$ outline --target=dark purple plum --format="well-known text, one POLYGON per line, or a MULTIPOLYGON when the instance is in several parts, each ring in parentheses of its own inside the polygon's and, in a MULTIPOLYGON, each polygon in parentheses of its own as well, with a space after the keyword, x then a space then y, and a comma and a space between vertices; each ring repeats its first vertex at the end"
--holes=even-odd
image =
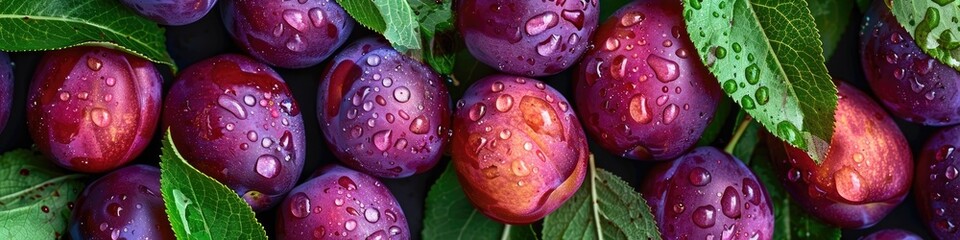
POLYGON ((958 179, 960 164, 960 153, 954 153, 960 143, 960 127, 951 127, 936 133, 925 145, 919 155, 914 188, 918 210, 928 228, 940 239, 960 239, 960 232, 957 231, 960 224, 960 202, 956 201, 960 196, 960 179, 958 179))
POLYGON ((942 126, 960 123, 960 76, 960 72, 942 63, 923 52, 917 45, 911 34, 902 27, 891 12, 885 1, 875 1, 868 12, 860 36, 860 48, 862 66, 868 83, 881 103, 896 116, 911 122, 934 126, 942 126))
POLYGON ((905 230, 897 229, 886 229, 884 230, 880 230, 860 239, 861 240, 922 240, 922 238, 911 232, 905 230))
POLYGON ((538 76, 552 75, 564 70, 575 64, 589 45, 588 40, 596 28, 599 17, 598 0, 517 1, 507 0, 463 0, 455 3, 457 14, 457 26, 464 38, 467 48, 478 60, 503 72, 533 77, 538 76))
POLYGON ((12 65, 10 59, 6 53, 0 51, 0 133, 4 130, 10 114, 13 97, 13 83, 14 79, 12 65))
POLYGON ((229 33, 233 36, 234 41, 254 57, 271 65, 286 68, 303 68, 315 65, 328 58, 349 36, 355 24, 353 19, 333 0, 310 0, 288 1, 266 0, 233 0, 221 2, 223 20, 229 33))
POLYGON ((623 7, 602 24, 591 41, 596 47, 587 52, 576 73, 575 93, 578 113, 585 121, 585 128, 604 149, 627 158, 642 160, 664 160, 678 157, 694 146, 713 117, 722 93, 717 81, 700 60, 695 49, 687 34, 681 13, 682 8, 679 1, 652 0, 648 1, 635 1, 623 7))
POLYGON ((651 207, 664 239, 773 239, 774 217, 769 196, 754 174, 738 159, 713 147, 700 147, 672 161, 659 164, 651 170, 643 184, 642 192, 651 207))
POLYGON ((129 8, 141 15, 160 24, 177 26, 190 24, 197 21, 206 15, 216 4, 217 0, 121 0, 120 2, 129 8))
POLYGON ((564 97, 554 89, 535 79, 505 75, 493 75, 479 80, 466 90, 463 99, 458 102, 453 124, 452 157, 459 180, 468 198, 481 213, 497 221, 512 224, 528 224, 541 219, 558 208, 578 190, 585 176, 589 151, 587 147, 586 138, 575 114, 564 97))
POLYGON ((910 189, 914 166, 909 147, 904 136, 891 117, 876 103, 864 93, 844 82, 838 82, 838 105, 835 114, 835 128, 829 151, 822 163, 816 164, 805 151, 793 147, 772 137, 768 138, 774 155, 773 163, 786 189, 797 203, 811 214, 830 224, 849 229, 856 229, 870 227, 878 222, 903 201, 910 189))
POLYGON ((91 47, 76 47, 45 53, 38 66, 29 90, 27 105, 28 130, 39 150, 53 159, 56 164, 74 171, 96 173, 109 171, 127 163, 137 157, 149 143, 157 126, 161 105, 162 79, 154 65, 146 60, 111 49, 91 47))
POLYGON ((163 125, 168 127, 173 141, 184 158, 194 167, 236 191, 256 211, 262 211, 278 203, 289 190, 294 187, 303 167, 305 152, 305 142, 303 121, 297 104, 283 79, 269 67, 252 59, 243 56, 227 54, 202 61, 184 70, 170 89, 164 106, 163 125))
POLYGON ((341 166, 331 165, 317 171, 315 178, 309 180, 293 189, 277 211, 277 239, 411 239, 410 233, 404 213, 391 192, 378 180, 368 175, 341 166))
POLYGON ((160 193, 160 170, 154 167, 143 165, 133 165, 119 169, 104 176, 87 186, 78 198, 68 227, 71 239, 175 239, 165 211, 164 203, 160 193))
POLYGON ((398 52, 381 40, 368 38, 353 44, 337 55, 327 68, 321 80, 318 92, 317 108, 318 118, 329 147, 342 162, 353 168, 378 177, 397 178, 405 177, 431 169, 443 154, 448 143, 451 111, 449 94, 440 76, 429 67, 398 52))

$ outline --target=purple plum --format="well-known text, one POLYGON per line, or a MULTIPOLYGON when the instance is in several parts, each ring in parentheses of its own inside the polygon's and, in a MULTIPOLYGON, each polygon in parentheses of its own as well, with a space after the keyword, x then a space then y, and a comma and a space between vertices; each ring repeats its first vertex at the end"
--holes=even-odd
POLYGON ((936 133, 925 145, 919 155, 914 188, 918 210, 925 223, 934 235, 941 239, 960 239, 960 233, 957 226, 960 222, 960 202, 953 200, 960 198, 960 179, 956 179, 960 174, 960 157, 960 153, 954 154, 955 150, 960 144, 960 127, 951 127, 936 133))
POLYGON ((120 0, 121 3, 143 16, 160 24, 177 26, 190 24, 197 21, 206 15, 213 7, 216 3, 216 0, 120 0))
POLYGON ((143 165, 133 165, 119 169, 104 176, 90 184, 80 195, 75 205, 68 229, 72 239, 174 239, 174 234, 165 212, 165 208, 160 189, 160 170, 154 167, 143 165))
POLYGON ((862 240, 922 240, 922 238, 911 232, 905 230, 897 229, 886 229, 879 231, 875 232, 861 239, 862 240))
POLYGON ((10 59, 6 53, 0 51, 0 133, 4 130, 10 114, 13 97, 13 83, 14 79, 12 65, 10 59))

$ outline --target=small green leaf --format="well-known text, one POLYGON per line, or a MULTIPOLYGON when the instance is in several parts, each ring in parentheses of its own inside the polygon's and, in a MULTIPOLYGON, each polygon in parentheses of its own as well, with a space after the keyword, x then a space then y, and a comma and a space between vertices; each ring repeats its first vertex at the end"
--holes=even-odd
POLYGON ((472 239, 482 240, 487 239, 535 239, 535 233, 530 226, 520 226, 506 225, 493 221, 477 211, 467 198, 457 178, 452 162, 431 187, 425 203, 425 214, 422 235, 423 239, 451 240, 472 239))
POLYGON ((338 0, 337 2, 360 24, 376 32, 381 34, 399 51, 415 50, 421 49, 421 45, 419 29, 420 27, 411 7, 406 0, 338 0))
POLYGON ((434 70, 443 75, 450 75, 453 71, 457 50, 453 48, 460 39, 459 37, 453 37, 456 32, 453 25, 454 21, 451 1, 421 0, 407 0, 417 17, 423 39, 424 59, 434 70))
POLYGON ((814 18, 820 35, 820 39, 823 44, 823 54, 825 59, 830 59, 844 33, 854 6, 854 0, 808 0, 810 11, 814 18))
POLYGON ((76 46, 99 46, 118 49, 160 64, 167 65, 176 72, 176 66, 166 49, 164 30, 155 23, 138 15, 115 0, 46 0, 42 1, 0 0, 0 34, 0 51, 42 51, 60 49, 76 46))
POLYGON ((826 68, 816 27, 805 0, 751 0, 743 1, 721 0, 683 0, 685 20, 688 32, 702 60, 716 77, 727 94, 774 135, 807 152, 818 164, 825 156, 833 134, 834 116, 837 100, 837 91, 826 68))
POLYGON ((68 206, 73 203, 84 188, 83 174, 66 174, 56 167, 52 165, 50 161, 38 153, 28 150, 14 150, 0 156, 0 239, 54 239, 66 235, 66 228, 72 211, 68 206))
POLYGON ((165 205, 168 218, 178 239, 267 239, 263 226, 256 219, 251 207, 232 190, 208 176, 199 171, 184 160, 176 148, 168 130, 163 140, 163 146, 161 160, 161 190, 165 205))
POLYGON ((644 198, 624 181, 615 175, 604 170, 596 168, 591 155, 590 169, 591 173, 583 186, 560 208, 546 217, 544 221, 543 234, 543 239, 661 239, 659 231, 651 211, 644 198), (604 235, 598 237, 598 232, 604 235))
POLYGON ((923 51, 941 62, 960 71, 960 19, 960 1, 950 0, 897 0, 893 2, 892 10, 897 19, 911 34, 923 51))

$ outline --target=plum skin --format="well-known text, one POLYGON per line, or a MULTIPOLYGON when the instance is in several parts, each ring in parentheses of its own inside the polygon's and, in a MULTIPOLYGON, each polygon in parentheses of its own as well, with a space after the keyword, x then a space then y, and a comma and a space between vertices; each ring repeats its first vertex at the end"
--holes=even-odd
POLYGON ((269 67, 252 59, 240 55, 226 54, 202 61, 184 70, 170 89, 164 106, 163 127, 169 129, 173 141, 184 158, 194 167, 234 190, 256 211, 262 211, 276 204, 295 184, 302 170, 305 153, 305 140, 303 122, 298 106, 283 79, 269 67))
POLYGON ((911 36, 899 23, 883 1, 875 1, 867 14, 860 35, 861 62, 867 81, 882 104, 896 116, 911 122, 932 126, 945 126, 960 123, 960 72, 942 63, 923 52, 911 36))
POLYGON ((505 75, 492 75, 479 80, 471 86, 457 104, 453 122, 452 161, 458 174, 458 178, 469 200, 483 214, 495 220, 510 224, 526 224, 539 220, 559 207, 576 192, 583 180, 587 169, 588 150, 585 137, 575 114, 564 97, 554 89, 535 79, 505 75))
POLYGON ((924 222, 934 235, 941 239, 955 239, 960 238, 960 234, 957 230, 957 225, 960 220, 960 203, 950 200, 960 198, 960 188, 955 181, 958 175, 957 167, 960 167, 960 158, 954 152, 960 144, 960 127, 955 126, 939 131, 924 145, 919 155, 914 188, 917 201, 917 207, 924 222))
POLYGON ((643 183, 641 191, 651 207, 664 239, 709 239, 715 235, 723 239, 773 239, 774 219, 771 200, 765 189, 759 182, 754 174, 738 159, 713 147, 699 147, 673 161, 659 164, 652 169, 643 183))
POLYGON ((597 47, 587 51, 578 68, 574 89, 578 113, 585 121, 585 129, 604 149, 627 158, 639 160, 664 160, 678 157, 694 146, 707 126, 712 120, 722 93, 717 81, 701 62, 696 50, 684 28, 680 2, 656 1, 635 1, 624 6, 601 25, 591 41, 597 47))
POLYGON ((468 49, 478 60, 503 72, 531 77, 553 75, 574 65, 589 45, 588 40, 596 28, 599 18, 598 0, 546 2, 542 1, 470 0, 456 1, 457 26, 463 36, 468 49))
POLYGON ((174 235, 167 217, 163 200, 160 193, 160 170, 155 167, 143 165, 133 165, 119 169, 100 178, 87 186, 78 198, 68 228, 72 239, 174 239, 174 235))
POLYGON ((347 40, 355 24, 353 19, 333 0, 287 1, 247 0, 235 0, 221 2, 223 22, 234 41, 255 58, 271 65, 286 68, 303 68, 315 65, 326 59, 347 40))
POLYGON ((10 114, 13 97, 13 83, 14 79, 11 61, 8 55, 4 52, 0 52, 0 133, 4 130, 10 114))
POLYGON ((836 121, 833 138, 830 144, 830 150, 822 163, 818 165, 802 150, 793 147, 770 136, 771 151, 774 157, 773 164, 787 190, 796 202, 811 214, 827 223, 847 229, 857 229, 869 227, 875 224, 902 202, 910 188, 913 171, 913 161, 905 138, 890 116, 877 104, 865 94, 847 83, 839 82, 837 86, 838 92, 838 105, 835 114, 836 121))
POLYGON ((315 177, 294 188, 280 206, 277 215, 277 239, 410 239, 410 233, 404 213, 390 191, 378 180, 368 175, 338 165, 331 165, 318 170, 315 177))
POLYGON ((162 79, 154 65, 146 60, 111 49, 91 47, 75 47, 46 53, 39 63, 28 93, 27 119, 28 129, 39 150, 63 167, 74 171, 96 173, 112 170, 132 160, 139 155, 148 144, 154 133, 160 116, 162 79))
POLYGON ((377 39, 368 38, 359 41, 338 54, 330 64, 322 77, 317 96, 318 118, 331 151, 346 165, 375 176, 389 178, 400 178, 427 171, 436 165, 448 145, 451 111, 449 94, 439 75, 428 66, 402 54, 377 39))
POLYGON ((190 24, 197 21, 206 15, 218 1, 214 0, 124 0, 120 0, 121 3, 141 15, 151 20, 164 25, 178 26, 190 24))
POLYGON ((922 240, 922 238, 911 232, 905 230, 897 229, 887 229, 875 232, 865 237, 861 238, 861 240, 922 240))

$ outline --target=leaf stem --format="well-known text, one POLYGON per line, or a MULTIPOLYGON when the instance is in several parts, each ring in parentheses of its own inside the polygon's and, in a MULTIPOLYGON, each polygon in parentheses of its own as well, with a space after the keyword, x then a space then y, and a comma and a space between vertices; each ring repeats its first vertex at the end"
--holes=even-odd
POLYGON ((510 239, 509 237, 512 226, 511 224, 505 224, 504 227, 503 232, 500 239, 502 240, 506 240, 510 239))
POLYGON ((749 115, 745 115, 744 119, 740 122, 736 131, 730 141, 723 150, 729 154, 733 154, 734 149, 738 143, 740 139, 751 122, 753 118, 749 115))
POLYGON ((591 198, 593 210, 594 222, 596 228, 598 240, 604 240, 603 236, 600 219, 599 213, 600 211, 598 202, 598 198, 596 188, 596 169, 594 155, 591 154, 589 158, 590 180, 591 198))
POLYGON ((38 189, 42 187, 62 182, 69 180, 77 179, 85 177, 85 175, 79 174, 69 174, 71 175, 66 175, 47 180, 43 182, 34 185, 30 187, 17 192, 12 193, 4 196, 0 196, 0 200, 4 201, 8 200, 12 197, 17 197, 38 189))

